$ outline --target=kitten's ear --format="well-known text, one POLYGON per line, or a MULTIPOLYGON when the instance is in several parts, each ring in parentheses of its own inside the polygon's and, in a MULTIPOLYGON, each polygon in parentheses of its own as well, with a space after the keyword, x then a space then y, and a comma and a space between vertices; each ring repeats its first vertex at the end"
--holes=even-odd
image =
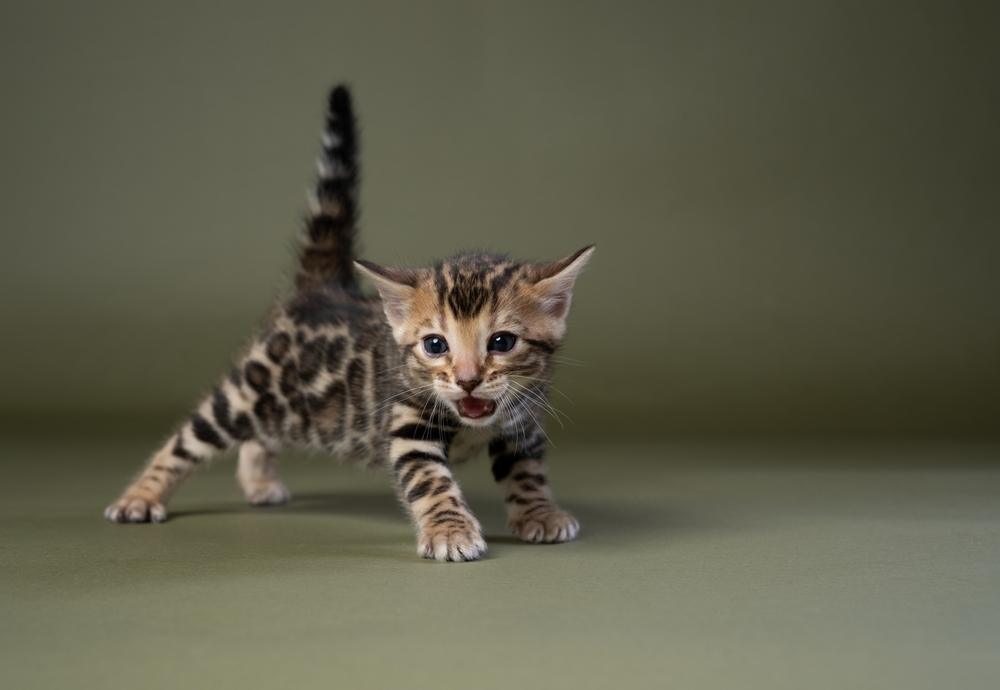
POLYGON ((416 290, 417 274, 412 270, 384 267, 369 261, 358 260, 353 263, 357 269, 374 283, 382 299, 384 311, 389 322, 394 330, 404 323, 409 314, 416 290))
POLYGON ((559 319, 564 319, 569 311, 574 283, 595 249, 595 245, 590 245, 581 249, 564 259, 540 266, 538 270, 538 277, 534 286, 543 304, 544 309, 553 317, 559 319))

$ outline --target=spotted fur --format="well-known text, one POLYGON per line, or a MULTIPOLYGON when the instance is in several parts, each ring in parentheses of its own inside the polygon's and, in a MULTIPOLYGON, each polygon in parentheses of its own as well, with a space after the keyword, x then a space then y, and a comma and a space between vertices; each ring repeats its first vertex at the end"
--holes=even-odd
POLYGON ((166 502, 183 479, 220 452, 239 447, 237 479, 248 501, 257 506, 288 502, 290 494, 278 477, 274 458, 281 447, 310 447, 383 467, 391 474, 399 497, 415 524, 419 555, 440 560, 476 560, 487 552, 482 531, 451 472, 453 464, 487 447, 494 478, 503 488, 509 525, 526 542, 562 542, 576 537, 579 523, 554 503, 543 459, 548 441, 541 424, 555 352, 562 340, 574 282, 593 250, 590 246, 560 261, 548 263, 517 262, 501 255, 464 253, 425 269, 392 268, 354 259, 358 182, 357 131, 348 91, 340 85, 330 94, 317 182, 303 233, 294 292, 276 306, 267 324, 235 364, 148 462, 141 473, 104 512, 115 522, 159 522, 166 519, 166 502), (487 349, 488 342, 498 331, 515 335, 514 346, 506 352, 487 349), (431 356, 423 345, 428 334, 437 334, 451 345, 447 353, 431 356), (363 272, 376 286, 379 296, 367 296, 358 285, 363 272))

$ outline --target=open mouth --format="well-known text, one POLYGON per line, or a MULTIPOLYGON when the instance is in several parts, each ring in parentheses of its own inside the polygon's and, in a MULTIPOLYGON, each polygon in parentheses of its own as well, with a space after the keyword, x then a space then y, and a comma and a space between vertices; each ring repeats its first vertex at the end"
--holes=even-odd
POLYGON ((493 414, 496 408, 496 402, 492 400, 477 398, 473 396, 468 396, 457 401, 458 410, 461 416, 472 419, 478 419, 487 417, 493 414))

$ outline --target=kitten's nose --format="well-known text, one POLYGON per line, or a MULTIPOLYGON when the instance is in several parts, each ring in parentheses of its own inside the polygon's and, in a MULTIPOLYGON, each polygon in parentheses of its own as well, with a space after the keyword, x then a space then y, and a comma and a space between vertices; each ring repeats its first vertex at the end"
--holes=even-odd
POLYGON ((482 383, 482 378, 474 378, 472 379, 457 379, 456 382, 458 386, 470 394, 478 386, 482 383))

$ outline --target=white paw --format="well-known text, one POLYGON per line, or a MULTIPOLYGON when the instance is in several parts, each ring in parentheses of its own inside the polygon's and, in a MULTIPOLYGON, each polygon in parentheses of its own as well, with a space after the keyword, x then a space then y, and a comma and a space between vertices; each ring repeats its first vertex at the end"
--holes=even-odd
POLYGON ((518 515, 511 518, 509 524, 513 533, 523 541, 533 543, 558 543, 572 540, 578 535, 580 527, 578 521, 567 512, 553 506, 527 515, 518 515))
POLYGON ((252 505, 257 506, 268 506, 281 505, 289 502, 291 495, 286 486, 280 481, 276 481, 261 483, 255 485, 244 489, 244 493, 247 501, 252 505))
POLYGON ((472 561, 481 559, 487 552, 487 544, 478 530, 450 525, 442 525, 428 528, 422 531, 419 538, 417 551, 419 555, 425 558, 441 561, 472 561))
POLYGON ((104 514, 105 518, 113 522, 122 523, 138 523, 153 522, 157 523, 165 521, 167 517, 167 512, 164 504, 144 498, 126 496, 106 507, 104 514))

